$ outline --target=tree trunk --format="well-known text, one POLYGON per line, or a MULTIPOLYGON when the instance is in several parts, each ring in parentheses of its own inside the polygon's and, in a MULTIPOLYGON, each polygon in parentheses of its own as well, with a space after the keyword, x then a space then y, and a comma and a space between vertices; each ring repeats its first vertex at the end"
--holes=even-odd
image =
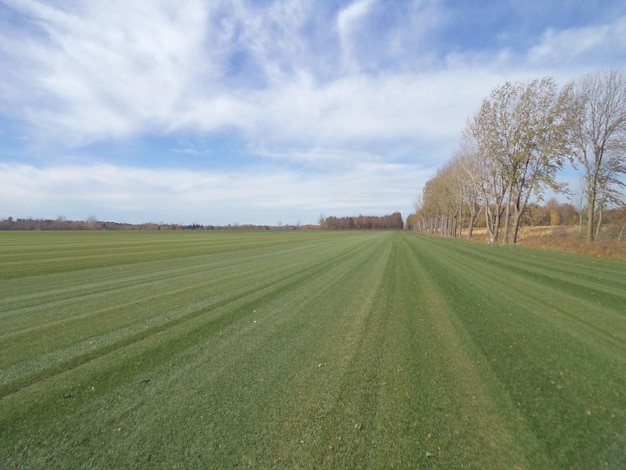
POLYGON ((519 223, 521 216, 521 211, 516 209, 514 216, 512 232, 509 241, 510 244, 516 244, 517 242, 518 235, 519 229, 519 223))
POLYGON ((492 213, 488 205, 486 203, 485 205, 485 221, 489 236, 489 243, 494 243, 495 239, 494 234, 494 225, 492 217, 492 213))
POLYGON ((509 186, 505 214, 505 221, 503 237, 503 244, 509 243, 510 216, 510 212, 512 196, 512 186, 509 186))
POLYGON ((590 184, 588 188, 587 197, 587 219, 586 238, 588 243, 594 241, 594 232, 593 230, 594 226, 595 210, 596 196, 596 192, 595 185, 590 184))
POLYGON ((474 228, 476 212, 477 212, 475 205, 470 211, 470 216, 468 230, 468 239, 472 239, 473 233, 473 228, 474 228))
POLYGON ((603 206, 602 208, 602 203, 600 203, 598 209, 598 215, 599 217, 598 222, 596 227, 596 231, 594 240, 597 240, 599 236, 599 233, 602 221, 602 212, 603 206))
POLYGON ((582 230, 583 212, 583 208, 581 205, 579 212, 579 236, 582 236, 582 230))
MULTIPOLYGON (((515 203, 513 230, 511 243, 516 245, 519 231, 519 225, 522 213, 527 206, 528 202, 531 192, 527 191, 522 201, 522 196, 519 192, 515 203)), ((535 180, 534 176, 531 180, 530 186, 534 188, 535 180)))

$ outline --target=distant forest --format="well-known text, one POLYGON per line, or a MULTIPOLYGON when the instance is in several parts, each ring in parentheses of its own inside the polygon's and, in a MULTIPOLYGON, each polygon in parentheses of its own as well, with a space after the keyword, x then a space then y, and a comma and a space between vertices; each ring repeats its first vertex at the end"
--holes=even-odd
POLYGON ((391 214, 383 216, 368 216, 360 215, 356 217, 336 217, 332 216, 320 219, 320 228, 328 230, 400 230, 404 228, 402 216, 398 211, 391 214))
POLYGON ((275 229, 286 230, 318 228, 317 226, 305 225, 282 225, 276 226, 244 224, 230 224, 221 226, 211 225, 189 224, 189 225, 161 223, 145 223, 137 224, 99 221, 93 218, 84 221, 80 220, 68 220, 62 216, 55 219, 44 219, 22 218, 15 219, 11 217, 0 221, 0 230, 110 230, 117 230, 121 231, 126 230, 266 230, 275 229))
POLYGON ((315 229, 338 230, 390 230, 403 229, 404 225, 402 217, 398 211, 390 215, 380 216, 332 217, 320 218, 320 225, 301 224, 293 225, 286 225, 280 224, 276 226, 268 225, 239 224, 215 225, 152 223, 133 224, 127 223, 99 221, 92 217, 87 220, 69 220, 64 217, 53 219, 14 218, 10 217, 0 220, 0 230, 115 230, 308 230, 315 229))

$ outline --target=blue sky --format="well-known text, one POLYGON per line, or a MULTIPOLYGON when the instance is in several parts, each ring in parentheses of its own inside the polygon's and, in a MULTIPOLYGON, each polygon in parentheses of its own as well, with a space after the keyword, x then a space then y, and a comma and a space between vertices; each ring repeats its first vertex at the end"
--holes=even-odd
POLYGON ((397 211, 407 217, 426 180, 455 152, 463 126, 492 88, 505 82, 552 76, 563 84, 588 72, 616 68, 626 72, 626 4, 622 0, 396 1, 378 0, 340 1, 181 1, 0 0, 0 218, 19 217, 84 219, 94 216, 101 220, 214 224, 271 224, 316 223, 320 215, 381 215, 397 211))

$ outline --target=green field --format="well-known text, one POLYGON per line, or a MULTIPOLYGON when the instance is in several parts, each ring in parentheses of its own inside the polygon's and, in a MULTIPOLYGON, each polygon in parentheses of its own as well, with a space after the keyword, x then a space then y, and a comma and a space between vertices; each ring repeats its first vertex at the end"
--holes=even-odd
POLYGON ((494 246, 399 232, 0 232, 0 468, 496 468, 626 468, 626 262, 510 246, 494 246))

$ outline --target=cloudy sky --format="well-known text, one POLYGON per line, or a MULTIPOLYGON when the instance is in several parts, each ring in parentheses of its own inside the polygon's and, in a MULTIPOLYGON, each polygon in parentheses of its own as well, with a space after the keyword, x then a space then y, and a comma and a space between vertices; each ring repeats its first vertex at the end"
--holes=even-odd
POLYGON ((316 223, 320 215, 381 215, 397 211, 409 215, 425 181, 453 154, 466 121, 495 85, 551 75, 562 83, 591 71, 615 68, 626 71, 626 3, 622 0, 421 0, 299 1, 139 0, 0 0, 0 218, 17 217, 86 219, 91 216, 100 220, 216 224, 242 223, 269 224, 316 223))

